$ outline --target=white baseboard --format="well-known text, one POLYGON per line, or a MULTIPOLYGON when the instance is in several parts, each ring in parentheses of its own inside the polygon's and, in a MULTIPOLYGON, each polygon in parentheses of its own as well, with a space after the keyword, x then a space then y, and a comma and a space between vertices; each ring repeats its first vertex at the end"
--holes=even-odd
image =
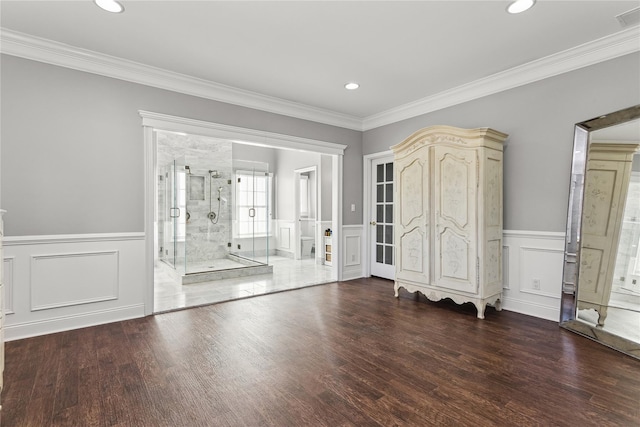
POLYGON ((505 310, 527 315, 552 321, 559 322, 560 311, 558 306, 552 306, 543 304, 539 304, 531 301, 516 299, 505 297, 503 302, 502 309, 505 310))
POLYGON ((355 268, 351 267, 348 267, 343 269, 342 276, 342 281, 346 281, 360 278, 364 277, 362 270, 360 267, 355 268))
POLYGON ((144 317, 144 304, 137 304, 132 306, 103 310, 98 310, 72 315, 48 318, 40 320, 29 321, 21 323, 17 323, 4 327, 5 341, 9 341, 81 328, 136 318, 144 317))

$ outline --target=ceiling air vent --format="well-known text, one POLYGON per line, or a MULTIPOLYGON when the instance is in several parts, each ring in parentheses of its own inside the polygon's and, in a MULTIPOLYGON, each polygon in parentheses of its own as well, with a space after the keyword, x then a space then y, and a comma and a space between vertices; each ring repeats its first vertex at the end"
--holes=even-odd
POLYGON ((640 23, 640 7, 638 7, 616 16, 617 19, 622 27, 627 27, 637 25, 640 23))

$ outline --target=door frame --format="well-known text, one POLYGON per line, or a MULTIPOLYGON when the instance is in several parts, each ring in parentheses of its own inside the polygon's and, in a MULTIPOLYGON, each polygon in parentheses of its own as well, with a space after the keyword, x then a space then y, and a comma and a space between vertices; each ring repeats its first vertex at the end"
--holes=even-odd
MULTIPOLYGON (((393 158, 393 151, 387 149, 387 151, 369 154, 363 156, 363 186, 364 190, 363 199, 363 252, 365 261, 363 271, 365 277, 371 277, 372 245, 369 224, 374 215, 372 208, 372 199, 371 197, 373 189, 372 185, 373 179, 373 169, 372 165, 374 160, 378 160, 382 158, 389 157, 393 158)), ((395 191, 395 181, 394 179, 394 193, 395 191)))
MULTIPOLYGON (((298 260, 302 260, 301 243, 301 239, 302 235, 301 230, 300 203, 300 175, 307 172, 315 172, 315 195, 316 217, 314 221, 317 227, 319 207, 318 204, 318 190, 319 188, 318 165, 313 165, 311 166, 305 167, 294 170, 294 203, 295 207, 294 210, 295 214, 294 239, 295 242, 294 259, 298 260)), ((319 247, 317 240, 317 231, 314 236, 316 251, 319 247)))
MULTIPOLYGON (((154 266, 156 254, 157 219, 156 215, 157 205, 157 142, 155 136, 155 130, 168 131, 199 135, 252 145, 283 149, 308 151, 332 156, 332 226, 334 230, 342 230, 343 168, 344 153, 346 145, 276 133, 226 125, 141 110, 137 111, 142 119, 144 151, 144 203, 145 263, 144 310, 146 316, 154 314, 154 266)), ((334 276, 338 281, 342 280, 343 264, 336 262, 332 267, 334 276)), ((335 246, 336 259, 340 259, 342 252, 342 242, 338 241, 335 246)))

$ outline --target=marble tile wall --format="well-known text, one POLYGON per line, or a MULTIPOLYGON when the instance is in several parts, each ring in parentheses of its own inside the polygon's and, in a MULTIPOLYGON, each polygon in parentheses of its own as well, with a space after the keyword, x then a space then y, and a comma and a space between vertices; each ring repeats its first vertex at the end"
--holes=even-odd
MULTIPOLYGON (((232 187, 230 183, 232 176, 232 142, 195 135, 186 135, 169 132, 157 132, 158 151, 158 167, 159 171, 175 159, 178 158, 190 167, 191 176, 204 177, 204 188, 199 188, 203 180, 196 178, 191 184, 188 174, 186 183, 187 191, 186 197, 187 209, 190 215, 186 225, 185 242, 187 273, 190 265, 200 265, 207 261, 225 258, 228 252, 227 244, 231 242, 232 222, 232 187), (210 178, 210 170, 216 170, 219 176, 210 178), (212 221, 208 216, 212 210, 217 218, 212 221), (202 200, 202 189, 204 194, 204 200, 202 200), (217 200, 220 193, 221 201, 217 200), (219 194, 218 188, 222 189, 219 194), (193 190, 192 195, 189 189, 193 190)), ((165 187, 159 184, 159 200, 165 196, 160 194, 165 187)), ((159 214, 159 231, 161 218, 159 214)))

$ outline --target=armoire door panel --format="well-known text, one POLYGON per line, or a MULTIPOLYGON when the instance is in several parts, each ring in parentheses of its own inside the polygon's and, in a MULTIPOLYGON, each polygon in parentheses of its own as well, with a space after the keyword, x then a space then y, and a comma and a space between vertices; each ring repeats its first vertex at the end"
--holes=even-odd
POLYGON ((450 228, 445 228, 437 240, 436 250, 439 255, 436 259, 437 261, 435 282, 438 286, 469 292, 476 292, 475 261, 474 251, 470 242, 450 228))
POLYGON ((400 248, 396 276, 401 279, 416 281, 423 283, 429 283, 429 251, 425 234, 421 229, 416 227, 407 233, 401 236, 399 247, 400 248))
POLYGON ((436 146, 434 150, 435 171, 434 193, 436 205, 435 222, 439 234, 436 242, 434 256, 436 260, 435 273, 435 283, 439 286, 469 292, 475 292, 477 279, 476 262, 476 226, 475 219, 477 215, 476 193, 477 189, 477 154, 475 150, 460 149, 436 146))
POLYGON ((601 283, 604 278, 602 273, 604 250, 585 247, 583 246, 580 257, 580 295, 582 300, 595 303, 600 303, 602 298, 602 290, 603 284, 601 283))
POLYGON ((467 159, 471 153, 462 153, 468 156, 458 156, 452 153, 447 152, 439 156, 436 149, 437 168, 438 172, 436 184, 438 188, 438 197, 439 213, 442 218, 453 222, 461 229, 465 228, 469 221, 469 198, 467 192, 468 185, 472 180, 469 175, 476 172, 470 169, 474 162, 467 159))
POLYGON ((400 170, 398 183, 400 190, 400 195, 403 202, 401 209, 401 225, 406 227, 413 221, 427 214, 422 196, 424 187, 426 186, 424 168, 423 163, 417 160, 415 160, 400 170))
POLYGON ((486 215, 485 219, 487 227, 499 227, 502 234, 502 202, 503 198, 502 191, 503 172, 502 161, 502 153, 496 153, 485 159, 486 181, 486 187, 484 191, 484 202, 486 205, 486 215))
POLYGON ((597 236, 606 236, 609 231, 610 227, 611 214, 615 207, 613 203, 617 174, 617 170, 588 170, 589 178, 586 183, 583 211, 583 234, 597 236))
POLYGON ((488 240, 486 246, 486 254, 484 258, 485 260, 484 267, 485 265, 485 282, 491 285, 496 284, 502 287, 502 265, 501 261, 502 257, 501 255, 502 251, 502 238, 494 240, 488 240))

